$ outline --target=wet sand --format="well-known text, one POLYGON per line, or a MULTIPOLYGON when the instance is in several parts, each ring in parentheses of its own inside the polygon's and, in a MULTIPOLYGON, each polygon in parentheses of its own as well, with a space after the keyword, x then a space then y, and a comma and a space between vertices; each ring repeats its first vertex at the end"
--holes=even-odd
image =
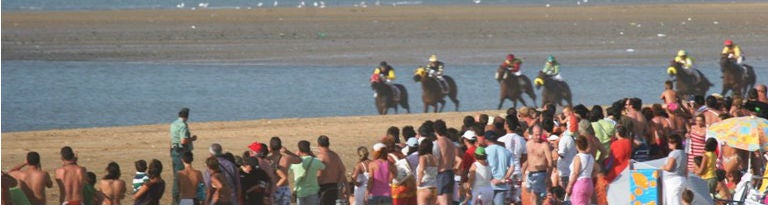
MULTIPOLYGON (((413 64, 425 62, 428 55, 435 53, 445 62, 451 64, 494 64, 511 51, 537 66, 550 53, 571 64, 594 65, 633 65, 664 64, 681 47, 699 55, 699 59, 716 59, 723 40, 729 38, 741 44, 753 61, 760 61, 768 50, 768 3, 744 3, 739 4, 662 4, 573 7, 451 6, 302 9, 289 8, 241 10, 159 10, 60 12, 2 12, 2 60, 213 62, 255 63, 301 65, 374 65, 383 59, 395 64, 413 64)), ((462 117, 478 112, 264 120, 233 122, 196 122, 193 112, 190 125, 192 132, 200 137, 195 150, 196 157, 195 166, 201 170, 209 143, 219 142, 227 150, 239 156, 252 141, 266 142, 271 136, 281 136, 286 146, 294 151, 298 140, 309 140, 314 145, 319 134, 331 136, 331 148, 339 152, 348 168, 356 161, 354 150, 359 146, 369 146, 383 135, 389 126, 418 125, 426 119, 445 119, 450 127, 459 127, 462 117)), ((121 166, 124 180, 129 181, 134 173, 133 160, 159 158, 166 166, 162 178, 171 181, 168 124, 140 126, 2 133, 2 166, 4 171, 23 161, 27 151, 41 152, 43 169, 51 171, 60 165, 58 151, 64 145, 72 146, 79 155, 81 164, 103 177, 108 161, 117 161, 121 166)), ((48 189, 49 201, 56 200, 57 189, 48 189)), ((494 116, 502 111, 483 111, 494 116)), ((169 188, 163 202, 170 201, 169 188)))
POLYGON ((529 66, 538 67, 548 54, 555 54, 563 63, 578 65, 663 65, 680 49, 687 49, 700 61, 717 59, 723 40, 729 38, 742 45, 750 60, 763 59, 761 55, 768 52, 768 3, 723 3, 719 4, 662 4, 560 7, 530 6, 406 6, 392 7, 304 9, 292 8, 270 8, 246 10, 146 10, 67 12, 2 12, 2 32, 3 60, 104 60, 132 61, 235 62, 276 64, 373 65, 384 59, 395 65, 424 63, 429 55, 434 53, 447 64, 495 64, 501 61, 506 53, 513 52, 527 61, 529 66))

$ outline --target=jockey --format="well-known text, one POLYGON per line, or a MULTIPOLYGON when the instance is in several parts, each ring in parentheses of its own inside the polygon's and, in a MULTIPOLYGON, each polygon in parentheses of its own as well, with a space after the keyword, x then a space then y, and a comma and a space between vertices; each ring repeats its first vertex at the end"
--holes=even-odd
POLYGON ((386 83, 389 83, 395 79, 395 72, 393 68, 389 65, 388 65, 386 61, 382 61, 379 66, 375 68, 374 73, 375 74, 380 76, 380 79, 384 79, 386 83))
POLYGON ((744 61, 744 56, 739 46, 734 44, 732 40, 725 40, 724 45, 724 47, 721 53, 722 54, 728 54, 728 58, 736 60, 736 64, 742 65, 743 59, 744 61))
POLYGON ((558 63, 554 56, 550 55, 547 60, 542 70, 543 73, 558 81, 563 81, 559 71, 559 61, 558 63))
POLYGON ((520 69, 522 62, 521 60, 517 58, 512 54, 508 54, 505 61, 500 65, 500 67, 508 70, 516 76, 520 76, 521 74, 521 69, 520 69))
POLYGON ((722 54, 727 54, 729 59, 735 60, 737 65, 738 65, 744 69, 744 75, 742 75, 745 80, 746 80, 748 71, 747 72, 747 67, 743 65, 744 55, 741 50, 739 46, 734 44, 732 40, 725 40, 724 43, 724 47, 721 53, 722 54))
POLYGON ((444 70, 444 66, 443 62, 437 60, 437 59, 436 55, 431 55, 429 59, 429 63, 426 67, 429 75, 431 77, 437 77, 438 79, 442 79, 442 77, 444 70))
POLYGON ((687 73, 687 74, 692 75, 695 77, 695 83, 696 83, 700 82, 700 78, 701 78, 699 74, 696 70, 694 63, 694 59, 688 56, 688 54, 686 50, 679 50, 676 57, 674 58, 674 62, 680 63, 681 64, 683 68, 682 70, 687 73))

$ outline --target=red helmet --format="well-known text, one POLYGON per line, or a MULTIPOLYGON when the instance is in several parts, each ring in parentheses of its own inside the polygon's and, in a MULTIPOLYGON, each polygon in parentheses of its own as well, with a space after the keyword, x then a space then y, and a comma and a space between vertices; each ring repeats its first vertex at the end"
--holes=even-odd
POLYGON ((725 46, 732 46, 733 45, 733 41, 731 40, 725 40, 724 43, 725 46))
POLYGON ((506 60, 507 60, 511 61, 515 59, 515 56, 512 54, 508 54, 506 60))

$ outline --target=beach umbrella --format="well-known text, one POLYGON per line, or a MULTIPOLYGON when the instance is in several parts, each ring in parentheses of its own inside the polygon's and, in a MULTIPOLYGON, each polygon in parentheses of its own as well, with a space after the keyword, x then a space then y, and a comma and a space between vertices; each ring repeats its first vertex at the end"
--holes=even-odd
POLYGON ((707 128, 707 136, 716 138, 719 141, 731 147, 748 151, 759 151, 763 152, 768 151, 768 124, 768 120, 753 116, 730 118, 712 125, 707 128))

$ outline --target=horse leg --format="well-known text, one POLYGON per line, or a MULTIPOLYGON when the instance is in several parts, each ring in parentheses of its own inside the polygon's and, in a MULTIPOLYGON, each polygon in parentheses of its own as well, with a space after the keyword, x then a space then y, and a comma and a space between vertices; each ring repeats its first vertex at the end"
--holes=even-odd
MULTIPOLYGON (((438 100, 439 107, 440 105, 439 112, 443 112, 445 105, 446 105, 446 101, 444 100, 440 100, 439 102, 438 100)), ((437 110, 437 105, 436 108, 437 110)))
POLYGON ((500 100, 499 105, 498 103, 498 108, 496 109, 501 110, 502 108, 502 106, 505 100, 505 97, 502 97, 500 100))
POLYGON ((454 97, 451 98, 452 101, 455 105, 455 111, 458 111, 459 109, 459 105, 460 103, 458 99, 454 97))
POLYGON ((424 103, 424 107, 423 112, 426 113, 427 113, 429 108, 429 104, 425 102, 424 103))
POLYGON ((393 108, 394 108, 395 114, 398 114, 398 107, 396 103, 393 108))

